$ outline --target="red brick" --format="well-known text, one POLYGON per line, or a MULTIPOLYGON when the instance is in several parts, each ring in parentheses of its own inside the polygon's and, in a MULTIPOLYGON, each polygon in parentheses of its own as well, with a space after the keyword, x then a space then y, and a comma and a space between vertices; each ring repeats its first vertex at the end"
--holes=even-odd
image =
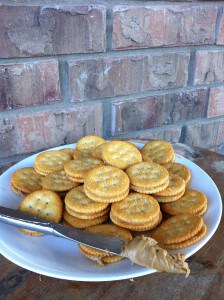
POLYGON ((216 88, 211 88, 209 99, 208 111, 207 116, 209 117, 224 116, 224 87, 214 87, 216 88))
POLYGON ((189 145, 194 146, 205 148, 213 148, 222 144, 223 144, 224 138, 224 118, 220 120, 215 120, 204 121, 200 123, 196 124, 190 124, 186 125, 186 130, 185 143, 189 145))
POLYGON ((224 65, 224 51, 222 50, 200 50, 196 52, 195 64, 194 85, 198 85, 216 83, 224 82, 224 71, 223 73, 224 65))
POLYGON ((202 89, 193 91, 172 93, 168 94, 151 96, 143 98, 120 101, 112 101, 112 134, 114 135, 147 129, 160 126, 164 124, 170 124, 192 119, 202 118, 206 116, 206 109, 207 105, 206 96, 206 89, 202 89))
POLYGON ((73 101, 79 101, 124 95, 151 90, 173 88, 186 86, 188 75, 189 51, 172 53, 174 52, 157 53, 146 55, 101 58, 93 60, 72 60, 68 61, 69 74, 71 89, 71 96, 73 101))
POLYGON ((198 45, 215 43, 215 33, 217 10, 217 6, 201 4, 200 6, 182 4, 176 5, 169 4, 165 5, 144 5, 132 6, 116 5, 113 10, 113 49, 130 49, 154 47, 165 46, 198 45))
POLYGON ((82 5, 72 5, 68 6, 64 5, 48 6, 0 6, 0 57, 6 58, 9 57, 19 57, 41 55, 48 55, 78 53, 100 52, 105 51, 106 15, 105 7, 100 5, 82 5))
POLYGON ((85 135, 92 134, 102 135, 102 112, 100 103, 95 105, 81 106, 77 106, 73 108, 69 108, 52 112, 50 108, 46 111, 42 112, 13 114, 12 116, 4 117, 4 116, 0 118, 0 157, 6 157, 21 154, 30 153, 60 145, 74 143, 78 139, 85 135))
POLYGON ((222 13, 220 22, 218 35, 217 42, 218 45, 224 45, 224 10, 222 10, 222 13))
POLYGON ((43 104, 60 101, 60 92, 59 81, 58 62, 55 60, 51 60, 47 61, 42 61, 28 62, 12 64, 4 64, 0 65, 0 95, 1 99, 0 110, 3 110, 11 108, 15 108, 26 107, 34 105, 43 104))
POLYGON ((139 133, 133 134, 130 139, 134 138, 137 139, 142 139, 165 140, 169 142, 175 143, 179 142, 179 141, 181 134, 182 126, 177 124, 177 125, 162 127, 155 128, 151 130, 149 130, 139 133))

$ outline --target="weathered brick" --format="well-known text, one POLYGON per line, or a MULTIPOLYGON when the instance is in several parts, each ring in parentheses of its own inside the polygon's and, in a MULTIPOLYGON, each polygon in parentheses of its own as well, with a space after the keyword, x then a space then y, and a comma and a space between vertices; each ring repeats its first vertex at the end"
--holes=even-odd
POLYGON ((218 45, 224 45, 224 10, 222 10, 222 13, 220 23, 218 35, 217 42, 218 45))
POLYGON ((85 135, 92 134, 102 135, 102 112, 100 104, 93 104, 95 105, 81 106, 72 108, 68 108, 63 110, 58 110, 53 112, 49 109, 43 112, 27 113, 15 115, 8 117, 0 117, 0 157, 6 157, 19 154, 29 153, 56 146, 73 143, 78 139, 85 135))
POLYGON ((208 111, 207 116, 209 117, 224 116, 224 87, 213 87, 215 88, 211 88, 210 93, 209 100, 208 111))
POLYGON ((206 89, 201 89, 199 90, 173 93, 161 95, 156 95, 138 99, 134 99, 122 101, 112 101, 112 134, 114 135, 126 133, 133 131, 143 130, 167 124, 178 123, 176 122, 187 120, 205 117, 207 104, 206 97, 206 89))
POLYGON ((223 73, 224 65, 224 51, 222 50, 200 50, 196 52, 195 64, 194 85, 198 85, 215 83, 224 82, 224 71, 223 73))
POLYGON ((145 131, 141 133, 134 134, 130 139, 134 138, 137 139, 145 139, 162 140, 166 140, 166 141, 174 143, 179 142, 179 141, 181 134, 182 126, 177 124, 172 126, 167 127, 165 126, 157 128, 150 130, 145 131))
POLYGON ((51 60, 47 61, 41 61, 29 62, 10 64, 4 64, 0 65, 0 111, 6 109, 17 108, 60 101, 59 73, 58 68, 58 62, 55 60, 51 60))
POLYGON ((105 51, 106 15, 105 7, 100 5, 82 5, 58 5, 50 7, 46 6, 0 6, 0 57, 19 57, 41 55, 80 53, 99 52, 105 51))
POLYGON ((186 51, 185 52, 159 53, 144 55, 117 57, 110 57, 87 60, 72 60, 68 61, 69 74, 71 89, 71 95, 72 101, 79 101, 109 97, 121 95, 126 95, 139 92, 151 90, 173 88, 186 86, 188 75, 189 53, 190 52, 186 51))
POLYGON ((224 139, 224 119, 220 120, 214 120, 216 121, 211 120, 206 122, 206 121, 202 122, 198 124, 190 124, 186 125, 186 131, 185 140, 184 142, 189 145, 194 146, 205 148, 210 148, 221 145, 223 143, 224 139))
POLYGON ((167 5, 150 5, 132 6, 116 5, 113 10, 113 49, 131 49, 152 47, 165 46, 197 45, 206 44, 215 44, 215 33, 217 10, 216 5, 202 5, 198 6, 182 4, 176 5, 169 4, 167 5))

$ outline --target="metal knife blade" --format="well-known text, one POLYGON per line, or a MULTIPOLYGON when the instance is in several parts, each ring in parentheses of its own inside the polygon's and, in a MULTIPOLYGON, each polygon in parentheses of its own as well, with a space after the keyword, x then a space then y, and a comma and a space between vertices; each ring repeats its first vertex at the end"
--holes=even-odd
POLYGON ((111 237, 103 235, 85 232, 77 229, 68 227, 58 223, 48 221, 43 219, 18 210, 13 209, 0 206, 0 222, 1 222, 18 227, 38 231, 46 234, 50 234, 54 236, 63 238, 71 240, 94 248, 100 250, 105 251, 109 253, 117 255, 121 255, 121 251, 125 243, 125 242, 118 238, 111 237))

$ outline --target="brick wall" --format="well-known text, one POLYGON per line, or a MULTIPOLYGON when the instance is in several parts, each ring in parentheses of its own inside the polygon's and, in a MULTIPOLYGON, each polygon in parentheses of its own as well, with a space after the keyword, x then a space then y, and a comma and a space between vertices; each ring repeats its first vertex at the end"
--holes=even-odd
POLYGON ((34 1, 25 1, 1 1, 0 8, 0 166, 3 170, 17 161, 35 152, 52 147, 75 142, 84 135, 95 134, 108 138, 130 137, 157 138, 211 149, 224 153, 224 1, 218 1, 82 1, 34 1))

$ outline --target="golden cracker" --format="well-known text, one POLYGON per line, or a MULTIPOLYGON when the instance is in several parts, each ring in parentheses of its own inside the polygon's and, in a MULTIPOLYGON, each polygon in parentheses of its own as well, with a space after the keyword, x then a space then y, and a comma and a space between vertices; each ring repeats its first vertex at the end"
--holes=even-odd
POLYGON ((166 163, 162 165, 167 169, 170 174, 175 174, 179 176, 185 180, 186 186, 189 184, 191 177, 191 173, 189 169, 184 165, 180 163, 174 162, 169 162, 171 163, 166 163))
MULTIPOLYGON (((61 219, 62 215, 62 208, 63 210, 62 202, 59 196, 55 192, 51 191, 39 190, 41 191, 36 191, 28 195, 23 199, 19 205, 18 210, 22 211, 41 218, 49 221, 58 223, 61 219)), ((43 235, 38 232, 32 230, 22 229, 21 229, 24 233, 35 236, 38 236, 43 235)))
POLYGON ((155 141, 151 141, 145 144, 141 150, 142 155, 144 155, 144 157, 149 157, 154 162, 160 164, 166 163, 171 161, 174 157, 174 152, 173 148, 171 144, 165 141, 159 140, 153 140, 155 141))
POLYGON ((44 234, 44 233, 31 230, 23 228, 19 228, 19 230, 28 235, 38 237, 39 236, 43 236, 44 234))
POLYGON ((108 207, 105 209, 101 211, 93 213, 83 213, 77 212, 72 210, 66 206, 65 207, 66 211, 71 215, 77 218, 82 219, 94 219, 98 217, 102 216, 109 212, 110 208, 111 207, 108 207))
POLYGON ((178 194, 185 190, 185 186, 186 186, 184 179, 183 179, 179 176, 175 174, 170 174, 169 179, 169 184, 166 189, 162 190, 164 191, 156 192, 155 195, 160 196, 173 196, 178 194))
POLYGON ((36 172, 34 168, 28 167, 26 168, 22 168, 14 172, 11 178, 11 183, 15 190, 19 191, 26 194, 42 189, 42 185, 41 184, 43 176, 36 172))
POLYGON ((79 150, 75 149, 73 154, 73 158, 76 159, 88 157, 92 157, 92 150, 79 150))
POLYGON ((136 187, 135 185, 131 184, 130 185, 130 189, 139 193, 150 194, 154 194, 158 192, 162 191, 167 188, 168 184, 169 184, 169 180, 168 180, 163 184, 162 184, 159 186, 152 188, 146 188, 136 187))
POLYGON ((106 264, 115 263, 120 261, 124 259, 124 257, 120 256, 113 255, 104 257, 102 257, 95 255, 90 254, 82 249, 79 244, 78 247, 78 248, 81 253, 88 258, 97 264, 97 266, 104 266, 106 264))
POLYGON ((24 196, 23 197, 28 194, 26 193, 24 193, 14 187, 11 181, 10 182, 10 187, 13 192, 20 196, 24 196))
MULTIPOLYGON (((129 230, 127 229, 125 229, 113 224, 102 224, 100 225, 92 226, 85 229, 86 232, 89 232, 97 234, 109 236, 113 237, 118 238, 124 241, 128 241, 132 239, 132 236, 129 230)), ((112 255, 105 251, 98 250, 82 244, 78 244, 80 245, 78 246, 86 252, 92 255, 96 255, 102 257, 108 256, 112 256, 112 255)))
POLYGON ((197 234, 190 238, 184 241, 179 243, 167 244, 159 244, 159 246, 165 249, 173 250, 177 249, 181 249, 187 247, 188 247, 196 243, 203 238, 206 234, 207 230, 207 227, 204 223, 201 229, 197 234))
POLYGON ((166 203, 175 201, 179 199, 184 195, 185 191, 185 188, 184 190, 177 194, 178 195, 170 196, 156 196, 154 193, 153 197, 160 203, 166 203))
POLYGON ((79 150, 92 150, 94 149, 101 144, 107 142, 102 138, 101 137, 94 135, 90 135, 88 136, 83 137, 77 142, 76 146, 76 149, 79 150))
POLYGON ((163 184, 167 183, 169 179, 169 174, 165 167, 155 163, 142 162, 131 166, 130 167, 126 169, 126 173, 128 176, 130 180, 131 185, 133 185, 142 189, 152 189, 162 185, 163 184))
POLYGON ((103 264, 107 264, 114 263, 118 262, 124 259, 124 257, 120 256, 113 255, 111 256, 103 257, 101 260, 103 264))
POLYGON ((105 210, 108 206, 108 204, 102 203, 97 202, 89 198, 86 194, 84 190, 84 186, 83 185, 73 189, 69 192, 68 193, 65 198, 65 204, 69 209, 79 213, 87 214, 88 213, 96 213, 105 210))
POLYGON ((129 223, 136 224, 143 224, 148 222, 155 218, 159 214, 160 208, 160 207, 157 201, 152 197, 148 195, 137 193, 129 193, 129 194, 126 198, 121 201, 112 204, 111 206, 111 210, 114 216, 115 216, 121 220, 129 223))
POLYGON ((102 154, 103 150, 103 149, 106 143, 102 143, 104 144, 101 144, 94 149, 92 151, 92 156, 99 159, 103 160, 102 154))
POLYGON ((38 167, 34 165, 34 168, 36 172, 43 176, 45 176, 49 174, 51 172, 45 172, 42 170, 38 169, 38 167))
POLYGON ((107 220, 108 216, 108 214, 102 215, 104 216, 97 217, 93 219, 80 219, 71 215, 65 210, 64 209, 63 216, 63 217, 67 223, 69 223, 72 227, 81 229, 84 228, 95 225, 101 224, 107 220))
POLYGON ((83 177, 75 177, 69 176, 67 173, 67 177, 72 181, 77 183, 81 183, 79 184, 83 183, 84 179, 83 177))
POLYGON ((155 230, 152 236, 158 243, 163 244, 168 244, 179 243, 188 239, 192 237, 198 233, 201 229, 203 224, 203 220, 201 217, 194 214, 182 214, 180 215, 176 215, 172 217, 161 223, 159 227, 155 230))
POLYGON ((53 222, 58 222, 61 220, 62 214, 62 202, 58 194, 52 191, 44 190, 39 190, 41 191, 36 191, 28 195, 23 199, 19 205, 18 210, 25 212, 26 212, 33 215, 53 222))
POLYGON ((152 163, 153 161, 150 157, 146 156, 143 154, 142 155, 142 160, 143 162, 147 162, 152 163))
POLYGON ((162 210, 166 212, 171 215, 174 215, 186 213, 196 213, 199 211, 207 204, 207 200, 206 196, 202 193, 196 190, 191 189, 187 189, 181 198, 173 202, 161 204, 162 210))
POLYGON ((70 161, 71 160, 71 156, 70 155, 59 150, 51 150, 40 153, 36 157, 34 163, 35 170, 39 173, 43 174, 47 174, 52 172, 59 171, 64 169, 64 164, 70 161))
POLYGON ((197 215, 202 216, 207 210, 207 203, 203 208, 196 213, 197 215))
POLYGON ((72 181, 67 177, 65 172, 66 171, 63 170, 59 171, 53 172, 44 177, 42 181, 42 187, 45 189, 55 191, 67 191, 79 185, 79 184, 72 181))
POLYGON ((175 153, 173 151, 173 154, 170 159, 167 163, 171 163, 174 162, 175 158, 175 153))
POLYGON ((116 197, 125 193, 126 193, 127 189, 129 189, 129 179, 126 173, 122 170, 116 167, 103 165, 95 168, 89 171, 84 180, 84 188, 93 194, 100 197, 116 197))
POLYGON ((103 161, 100 160, 92 157, 85 157, 81 158, 80 158, 73 160, 70 161, 64 165, 64 169, 67 175, 72 180, 81 182, 80 181, 82 180, 83 183, 84 176, 88 173, 87 172, 90 170, 98 166, 103 164, 103 161))
POLYGON ((134 224, 120 220, 117 216, 113 215, 112 210, 110 213, 110 218, 113 223, 123 228, 126 228, 130 230, 137 231, 145 231, 150 230, 156 227, 161 223, 162 219, 162 214, 160 211, 159 214, 155 218, 150 221, 145 223, 146 224, 134 224))
POLYGON ((87 196, 91 199, 97 202, 101 203, 108 204, 120 201, 124 199, 129 193, 129 189, 128 189, 121 194, 116 196, 103 196, 105 197, 98 196, 94 194, 90 191, 84 186, 84 189, 87 196))
POLYGON ((106 143, 103 148, 102 155, 104 162, 105 162, 110 165, 117 167, 121 169, 125 169, 129 166, 133 164, 138 163, 142 161, 142 157, 140 151, 134 146, 130 143, 128 143, 124 141, 111 141, 107 143, 106 143))
POLYGON ((64 148, 59 150, 61 151, 61 152, 69 154, 72 160, 75 150, 76 149, 70 148, 64 148))

